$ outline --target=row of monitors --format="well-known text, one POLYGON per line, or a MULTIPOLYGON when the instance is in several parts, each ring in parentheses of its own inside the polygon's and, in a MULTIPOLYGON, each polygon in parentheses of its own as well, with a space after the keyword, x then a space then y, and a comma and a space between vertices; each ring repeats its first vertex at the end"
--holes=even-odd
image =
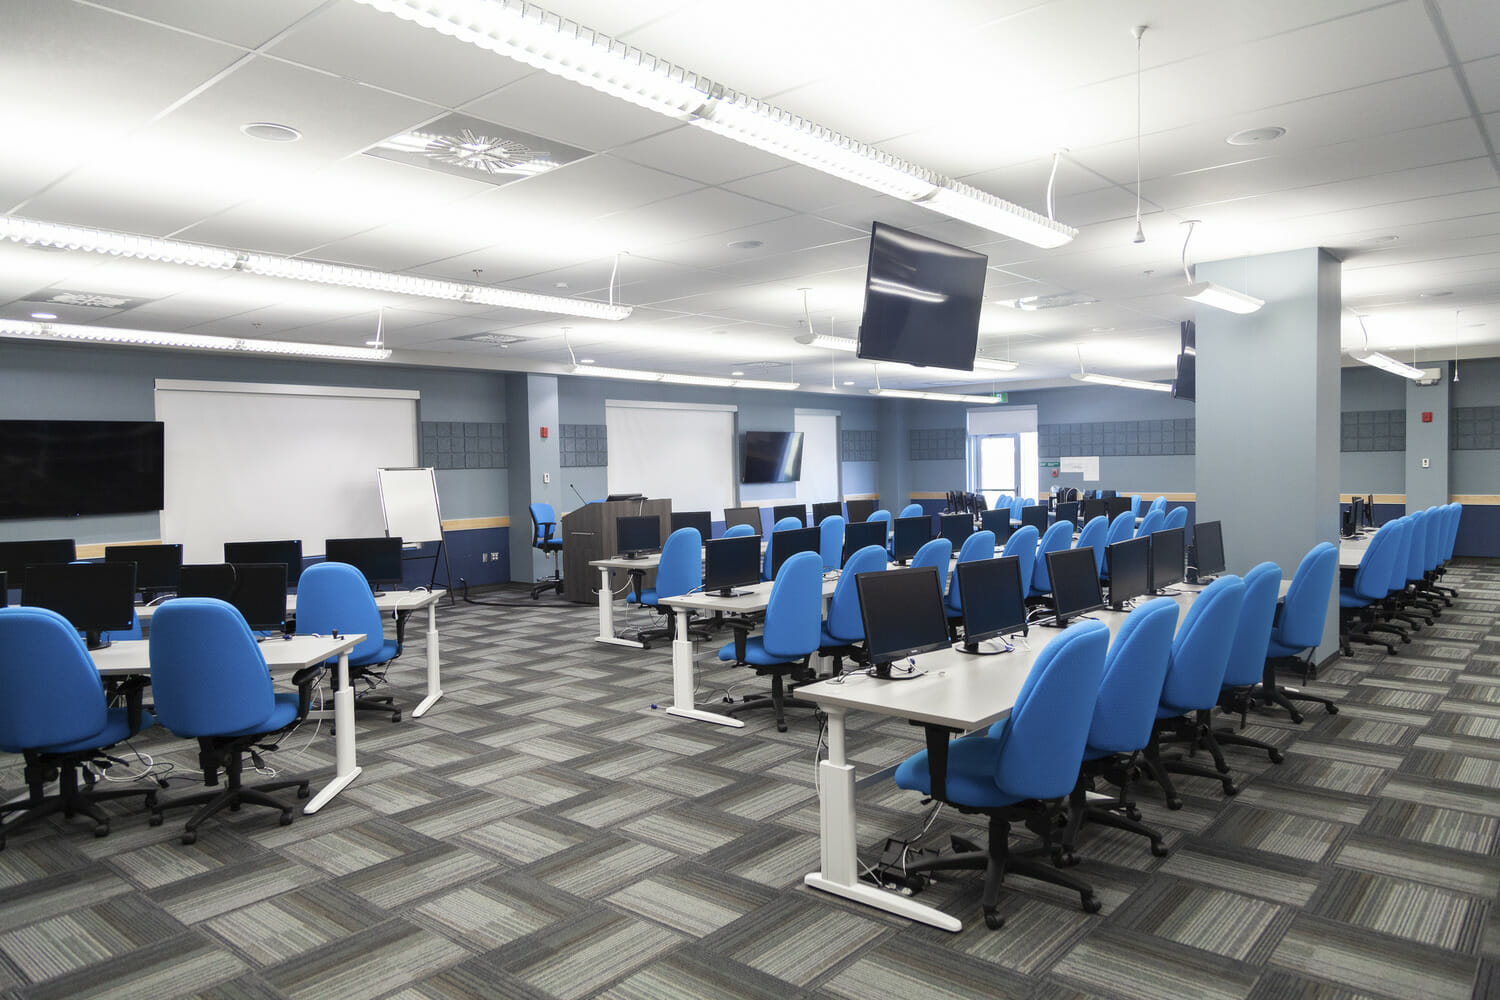
MULTIPOLYGON (((327 539, 324 544, 326 561, 348 563, 360 570, 372 586, 401 584, 402 580, 402 538, 371 537, 327 539)), ((177 592, 184 558, 181 544, 106 545, 104 563, 134 563, 137 592, 151 593, 177 592)), ((74 539, 52 539, 47 540, 0 542, 0 572, 19 582, 28 565, 66 563, 77 559, 74 539)), ((224 542, 223 551, 225 563, 277 563, 285 566, 287 586, 295 586, 303 569, 301 540, 224 542)))

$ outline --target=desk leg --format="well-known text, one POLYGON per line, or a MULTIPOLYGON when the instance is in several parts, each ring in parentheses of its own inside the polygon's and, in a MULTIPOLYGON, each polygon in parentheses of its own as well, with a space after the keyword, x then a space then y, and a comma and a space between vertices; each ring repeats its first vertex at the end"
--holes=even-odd
POLYGON ((804 881, 808 886, 951 932, 958 932, 963 925, 956 918, 906 897, 859 881, 856 837, 855 774, 845 755, 845 709, 828 706, 829 759, 819 763, 821 871, 806 874, 804 881))
POLYGON ((412 718, 421 717, 442 697, 439 662, 439 639, 436 614, 436 600, 427 606, 427 646, 426 657, 427 679, 427 695, 411 713, 412 718))
POLYGON ((733 717, 697 709, 694 699, 694 646, 688 631, 690 612, 675 608, 672 612, 674 623, 674 636, 672 644, 673 703, 667 710, 668 714, 736 728, 743 728, 743 721, 733 717))
POLYGON ((599 631, 595 642, 638 648, 645 648, 644 643, 636 640, 615 636, 613 613, 613 597, 611 589, 610 571, 609 567, 600 567, 601 577, 598 596, 599 631))
POLYGON ((337 666, 339 687, 334 696, 334 712, 336 732, 336 773, 334 778, 310 800, 304 808, 304 814, 314 814, 335 797, 360 774, 361 768, 356 764, 354 693, 348 678, 348 651, 339 654, 337 666))

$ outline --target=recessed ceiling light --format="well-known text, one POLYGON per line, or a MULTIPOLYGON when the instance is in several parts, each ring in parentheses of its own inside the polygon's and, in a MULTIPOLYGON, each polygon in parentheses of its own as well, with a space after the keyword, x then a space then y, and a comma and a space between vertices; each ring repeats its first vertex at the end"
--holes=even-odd
POLYGON ((589 365, 595 364, 595 359, 589 358, 582 358, 578 360, 578 364, 589 365))
POLYGON ((45 312, 32 312, 29 317, 34 320, 46 321, 55 320, 58 318, 56 314, 45 312))
POLYGON ((1262 143, 1276 140, 1286 134, 1286 129, 1278 126, 1268 126, 1247 129, 1236 132, 1227 137, 1226 142, 1232 145, 1242 146, 1262 143))
POLYGON ((731 372, 731 376, 738 377, 744 376, 744 371, 740 370, 736 370, 731 372))
POLYGON ((1400 237, 1392 234, 1387 234, 1368 238, 1362 241, 1366 245, 1384 245, 1393 243, 1398 241, 1400 237))
POLYGON ((1449 296, 1453 294, 1451 290, 1434 290, 1419 293, 1419 297, 1423 299, 1429 299, 1445 297, 1449 296))
POLYGON ((741 240, 731 242, 727 244, 728 248, 740 250, 749 250, 759 248, 763 246, 763 241, 755 240, 741 240))
POLYGON ((842 381, 842 385, 847 386, 852 386, 856 383, 852 380, 847 380, 843 382, 842 381))
POLYGON ((264 122, 256 122, 242 125, 240 129, 242 133, 250 137, 269 142, 290 142, 300 140, 301 132, 294 128, 283 124, 264 122))
POLYGON ((569 286, 566 281, 560 281, 556 282, 554 287, 561 289, 567 289, 569 286))
POLYGON ((1091 327, 1091 332, 1099 333, 1112 332, 1116 329, 1111 326, 1091 327))

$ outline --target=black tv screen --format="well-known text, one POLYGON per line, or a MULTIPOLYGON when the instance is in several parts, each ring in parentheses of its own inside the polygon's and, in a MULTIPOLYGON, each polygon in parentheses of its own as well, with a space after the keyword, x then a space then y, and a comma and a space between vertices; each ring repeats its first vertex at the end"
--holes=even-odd
POLYGON ((973 371, 988 256, 876 222, 872 229, 864 305, 856 353, 860 359, 973 371))
POLYGON ((162 422, 138 421, 0 420, 0 518, 37 518, 160 511, 163 507, 164 438, 162 422))
POLYGON ((800 479, 803 438, 803 432, 747 431, 743 433, 742 454, 742 483, 773 483, 792 482, 800 479))
POLYGON ((1195 370, 1196 354, 1179 354, 1177 361, 1177 375, 1172 385, 1172 394, 1173 398, 1195 401, 1196 392, 1195 385, 1195 370))

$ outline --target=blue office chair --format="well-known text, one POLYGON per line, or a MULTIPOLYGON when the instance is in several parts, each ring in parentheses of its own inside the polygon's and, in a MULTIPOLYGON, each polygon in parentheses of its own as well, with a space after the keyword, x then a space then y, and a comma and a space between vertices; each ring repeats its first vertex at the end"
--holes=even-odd
MULTIPOLYGON (((703 560, 701 536, 697 528, 683 527, 671 533, 662 548, 656 574, 656 585, 627 593, 626 604, 638 604, 666 615, 668 611, 659 607, 659 602, 663 599, 689 594, 702 588, 703 560)), ((670 616, 666 626, 641 630, 636 637, 645 647, 652 639, 671 638, 670 616)), ((700 627, 697 631, 698 637, 707 638, 708 632, 700 627)))
POLYGON ((1209 585, 1191 606, 1176 634, 1150 743, 1143 750, 1142 764, 1163 790, 1169 809, 1179 809, 1183 805, 1167 772, 1192 774, 1220 780, 1226 795, 1234 795, 1238 790, 1228 774, 1228 767, 1204 719, 1218 701, 1230 647, 1244 597, 1244 584, 1238 576, 1224 575, 1209 585), (1177 740, 1194 749, 1202 743, 1214 757, 1215 766, 1210 768, 1191 760, 1161 758, 1158 744, 1163 740, 1177 740))
POLYGON ((820 553, 825 571, 840 569, 845 531, 845 519, 840 515, 830 515, 820 523, 820 553))
POLYGON ((822 631, 821 558, 817 553, 801 552, 788 559, 780 568, 769 596, 763 634, 751 637, 743 624, 734 625, 735 639, 721 648, 718 654, 720 660, 753 667, 758 675, 770 675, 772 683, 771 695, 751 696, 720 709, 723 713, 733 715, 756 708, 773 707, 778 731, 785 732, 784 705, 815 707, 814 703, 800 701, 785 694, 783 678, 789 676, 810 681, 809 658, 819 650, 822 631))
POLYGON ((256 756, 254 748, 276 749, 266 741, 307 716, 312 692, 324 668, 320 665, 300 671, 293 678, 298 693, 275 693, 262 652, 242 615, 231 604, 212 598, 180 598, 164 603, 153 616, 150 637, 151 687, 158 718, 175 736, 199 740, 199 761, 205 785, 216 786, 222 768, 226 786, 190 796, 171 798, 160 809, 201 806, 183 827, 182 842, 191 845, 202 822, 226 808, 236 812, 244 803, 279 809, 282 826, 292 823, 294 807, 270 796, 272 791, 296 787, 298 799, 309 796, 309 781, 292 779, 246 787, 242 786, 243 754, 256 756))
POLYGON ((721 537, 737 537, 754 535, 757 533, 754 527, 748 524, 740 523, 727 528, 721 537))
MULTIPOLYGON (((981 530, 970 535, 963 541, 956 563, 995 558, 995 537, 993 531, 981 530)), ((948 573, 947 593, 945 600, 945 609, 950 619, 956 619, 962 616, 962 606, 956 567, 948 573)))
POLYGON ((1071 625, 1045 647, 1030 670, 1008 718, 994 724, 986 735, 946 742, 946 733, 929 731, 929 748, 898 765, 894 778, 899 788, 917 791, 953 805, 961 811, 983 813, 989 817, 988 850, 964 849, 972 846, 954 837, 956 854, 907 865, 907 875, 941 869, 985 870, 982 904, 986 925, 995 930, 1004 924, 997 911, 1000 887, 1007 874, 1025 875, 1078 891, 1084 912, 1097 912, 1101 905, 1089 885, 1055 867, 1010 854, 1009 825, 1018 820, 1043 836, 1046 847, 1064 814, 1066 800, 1077 783, 1084 746, 1101 679, 1110 631, 1102 622, 1090 621, 1071 625))
POLYGON ((1027 595, 1029 599, 1044 599, 1051 596, 1050 578, 1046 562, 1046 553, 1065 550, 1071 547, 1072 537, 1072 525, 1065 520, 1051 525, 1042 536, 1036 554, 1031 578, 1032 582, 1027 595))
POLYGON ((1163 523, 1163 529, 1185 528, 1188 516, 1188 509, 1184 506, 1176 506, 1166 513, 1163 523))
POLYGON ((948 570, 952 557, 952 544, 950 539, 940 537, 929 540, 921 546, 908 565, 912 568, 932 566, 937 569, 943 588, 946 593, 948 570))
MULTIPOLYGON (((1219 701, 1222 710, 1239 714, 1241 729, 1245 724, 1246 710, 1256 690, 1263 680, 1273 619, 1277 608, 1281 571, 1277 563, 1266 561, 1252 568, 1243 577, 1244 593, 1239 617, 1229 649, 1219 701)), ((1279 764, 1284 759, 1280 749, 1266 742, 1245 736, 1230 729, 1218 729, 1213 732, 1218 743, 1251 747, 1266 751, 1272 763, 1279 764)))
MULTIPOLYGON (((1462 516, 1462 504, 1454 502, 1440 508, 1442 529, 1440 535, 1438 568, 1435 573, 1435 580, 1445 576, 1447 564, 1452 560, 1456 544, 1456 539, 1462 516)), ((1450 598, 1457 597, 1457 588, 1440 586, 1434 583, 1435 591, 1450 598)))
POLYGON ((1150 743, 1179 611, 1177 603, 1168 597, 1143 602, 1128 614, 1110 646, 1089 729, 1078 781, 1070 797, 1068 826, 1062 840, 1060 861, 1071 861, 1079 828, 1085 822, 1093 822, 1139 834, 1149 838, 1153 855, 1165 856, 1161 833, 1140 823, 1140 813, 1128 796, 1128 789, 1139 768, 1138 754, 1150 743), (1087 795, 1101 777, 1119 789, 1117 800, 1107 806, 1090 804, 1087 795))
POLYGON ((1338 708, 1332 701, 1279 686, 1275 678, 1278 663, 1290 660, 1302 666, 1304 684, 1315 674, 1314 651, 1321 641, 1331 592, 1338 573, 1338 547, 1326 542, 1314 546, 1301 560, 1272 625, 1260 688, 1251 695, 1256 701, 1272 702, 1286 708, 1292 721, 1298 724, 1303 720, 1292 701, 1311 701, 1323 704, 1328 714, 1337 714, 1338 708))
POLYGON ((1154 511, 1158 511, 1165 515, 1167 501, 1165 495, 1160 495, 1152 501, 1148 509, 1148 513, 1154 511))
POLYGON ((104 750, 155 724, 153 716, 141 709, 141 686, 138 682, 126 688, 127 707, 108 708, 99 674, 82 639, 64 616, 43 607, 0 607, 0 736, 0 751, 23 755, 28 797, 0 806, 0 812, 20 812, 0 827, 0 850, 10 833, 60 811, 68 819, 81 814, 93 820, 95 837, 107 836, 111 821, 97 803, 143 794, 146 806, 156 818, 156 786, 104 790, 98 787, 88 762, 105 757, 104 750), (46 788, 54 776, 60 782, 57 796, 46 796, 46 788), (79 787, 79 769, 83 769, 84 787, 79 787))
POLYGON ((1424 552, 1424 575, 1415 585, 1417 593, 1435 602, 1441 602, 1440 607, 1451 607, 1453 600, 1436 585, 1436 579, 1445 560, 1444 550, 1446 542, 1447 508, 1434 505, 1428 508, 1424 522, 1426 533, 1424 552))
POLYGON ((559 594, 563 593, 563 582, 561 578, 558 554, 562 551, 563 545, 557 518, 551 505, 544 501, 529 504, 529 513, 533 527, 531 546, 554 558, 554 569, 552 577, 537 582, 531 589, 531 596, 534 601, 543 593, 553 590, 559 594))
MULTIPOLYGON (((1121 512, 1109 523, 1109 527, 1104 540, 1104 547, 1120 541, 1124 541, 1135 537, 1135 523, 1134 516, 1129 512, 1121 512)), ((1101 552, 1097 554, 1100 567, 1100 580, 1108 580, 1107 562, 1101 552)))
POLYGON ((918 503, 913 502, 906 505, 898 516, 903 518, 908 517, 921 516, 924 512, 922 505, 918 503))
MULTIPOLYGON (((763 555, 763 562, 761 578, 764 582, 772 579, 772 546, 770 537, 768 537, 763 555)), ((803 525, 800 520, 794 517, 785 517, 775 522, 772 530, 773 534, 781 531, 802 529, 803 525)))
POLYGON ((869 545, 853 553, 841 573, 829 603, 827 619, 822 622, 819 651, 821 655, 833 657, 834 662, 833 671, 835 675, 842 673, 842 660, 845 655, 854 656, 857 661, 864 659, 859 648, 865 637, 855 578, 862 573, 884 571, 888 565, 886 552, 881 546, 869 545))
POLYGON ((1134 537, 1149 537, 1152 533, 1164 529, 1166 517, 1165 513, 1154 508, 1146 513, 1140 524, 1135 530, 1134 537))
POLYGON ((1141 516, 1141 509, 1143 502, 1142 496, 1137 495, 1131 495, 1129 499, 1131 504, 1130 511, 1133 517, 1137 517, 1141 516))
POLYGON ((1004 546, 1001 556, 1018 556, 1023 594, 1030 594, 1039 538, 1038 530, 1032 525, 1024 525, 1014 531, 1004 546))
POLYGON ((1087 522, 1080 532, 1074 548, 1093 548, 1097 574, 1103 579, 1105 564, 1105 538, 1110 524, 1106 515, 1098 515, 1087 522))
POLYGON ((1397 600, 1400 609, 1395 615, 1413 625, 1414 629, 1419 629, 1422 624, 1432 625, 1441 612, 1441 605, 1421 595, 1421 588, 1426 579, 1429 563, 1427 552, 1429 541, 1431 516, 1427 510, 1419 510, 1411 514, 1411 540, 1407 554, 1405 579, 1397 600))
MULTIPOLYGON (((348 654, 348 676, 351 683, 362 679, 370 689, 385 683, 387 665, 401 654, 400 641, 385 639, 383 618, 363 574, 349 564, 324 562, 306 568, 299 580, 297 606, 297 628, 300 633, 320 635, 363 633, 367 637, 348 654)), ((402 713, 392 696, 356 695, 355 710, 389 713, 392 722, 400 722, 402 713)), ((337 662, 331 659, 327 665, 331 668, 337 662)), ((337 684, 336 672, 330 675, 337 684)))
POLYGON ((885 523, 886 536, 886 546, 888 551, 892 541, 893 523, 891 512, 884 509, 879 509, 872 512, 866 519, 867 522, 878 521, 882 521, 885 523))
POLYGON ((1408 522, 1403 516, 1387 522, 1378 529, 1367 547, 1356 570, 1351 585, 1339 589, 1341 651, 1347 656, 1352 654, 1351 642, 1383 646, 1393 656, 1396 652, 1396 642, 1371 634, 1378 631, 1389 631, 1406 641, 1410 641, 1403 630, 1378 621, 1380 610, 1393 588, 1395 575, 1400 575, 1404 582, 1404 569, 1396 569, 1404 555, 1404 540, 1408 522))

